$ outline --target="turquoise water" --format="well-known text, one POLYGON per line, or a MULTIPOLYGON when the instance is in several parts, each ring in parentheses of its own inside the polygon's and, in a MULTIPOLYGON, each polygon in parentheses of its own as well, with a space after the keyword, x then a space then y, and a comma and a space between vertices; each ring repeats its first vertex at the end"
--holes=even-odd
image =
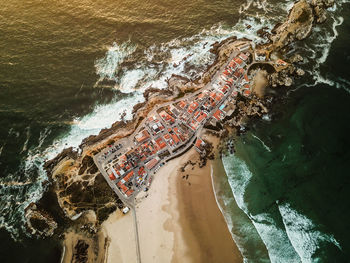
MULTIPOLYGON (((246 218, 238 223, 244 226, 237 226, 233 220, 233 233, 245 228, 246 232, 256 232, 254 236, 260 243, 262 253, 266 247, 271 262, 348 262, 350 247, 348 224, 350 215, 348 194, 350 190, 348 166, 350 159, 350 125, 349 121, 350 103, 350 85, 348 71, 350 59, 350 51, 347 44, 350 27, 350 22, 346 20, 338 29, 339 35, 333 43, 326 61, 320 66, 317 78, 311 75, 302 80, 285 96, 283 104, 276 105, 268 118, 250 124, 248 132, 235 141, 236 153, 222 158, 234 198, 226 197, 226 202, 235 202, 242 211, 238 211, 234 208, 228 209, 233 214, 243 212, 246 218)), ((252 240, 237 239, 243 248, 252 240)), ((249 262, 260 262, 259 257, 249 258, 249 262)), ((342 10, 343 17, 349 16, 349 9, 342 10)))

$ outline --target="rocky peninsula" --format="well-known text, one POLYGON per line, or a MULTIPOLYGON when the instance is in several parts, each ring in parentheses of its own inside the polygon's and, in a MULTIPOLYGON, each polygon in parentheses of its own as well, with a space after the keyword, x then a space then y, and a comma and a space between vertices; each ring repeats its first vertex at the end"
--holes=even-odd
MULTIPOLYGON (((286 20, 272 29, 271 33, 266 33, 269 41, 262 45, 256 45, 247 39, 238 39, 234 36, 213 45, 210 51, 216 56, 215 60, 200 77, 192 80, 175 74, 167 81, 168 85, 167 89, 159 89, 151 87, 144 92, 145 101, 134 106, 132 120, 122 120, 115 123, 108 129, 104 129, 97 135, 90 136, 83 140, 78 149, 68 148, 63 151, 53 159, 46 162, 44 166, 49 179, 47 187, 48 191, 39 202, 28 207, 26 211, 29 232, 34 235, 47 236, 56 235, 63 239, 62 232, 66 236, 66 248, 71 247, 71 251, 66 251, 65 261, 74 262, 105 262, 105 251, 110 243, 101 231, 101 226, 111 213, 125 206, 109 186, 93 161, 93 156, 100 152, 106 147, 133 133, 152 110, 158 105, 173 101, 200 90, 210 82, 227 61, 234 50, 243 45, 251 45, 249 52, 254 56, 254 62, 249 66, 248 74, 253 93, 249 96, 238 95, 234 109, 231 115, 214 124, 209 122, 204 125, 209 146, 213 136, 221 139, 220 148, 222 153, 230 147, 223 140, 228 134, 244 132, 244 127, 247 122, 253 119, 262 117, 279 100, 276 96, 276 89, 291 86, 295 78, 302 76, 305 72, 297 66, 303 59, 300 55, 288 53, 291 44, 296 41, 302 41, 310 35, 315 24, 325 22, 327 15, 327 8, 333 6, 335 0, 302 0, 295 3, 286 20), (56 213, 44 199, 49 197, 54 199, 57 206, 61 212, 56 213), (74 232, 74 238, 67 239, 74 232)), ((202 163, 201 167, 205 164, 208 157, 219 153, 208 150, 208 155, 202 156, 198 163, 202 163)))

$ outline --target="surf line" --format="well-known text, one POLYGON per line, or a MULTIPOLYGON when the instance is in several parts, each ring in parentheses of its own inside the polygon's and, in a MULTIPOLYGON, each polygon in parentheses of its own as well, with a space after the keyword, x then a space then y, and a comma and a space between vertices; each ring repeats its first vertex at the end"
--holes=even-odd
POLYGON ((271 152, 271 149, 258 137, 253 134, 252 133, 252 137, 253 137, 259 141, 261 142, 265 149, 269 152, 271 152))

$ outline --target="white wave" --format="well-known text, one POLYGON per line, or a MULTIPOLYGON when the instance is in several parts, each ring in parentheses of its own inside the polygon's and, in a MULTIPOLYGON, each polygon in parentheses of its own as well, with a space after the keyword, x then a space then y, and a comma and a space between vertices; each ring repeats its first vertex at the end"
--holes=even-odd
POLYGON ((100 81, 106 78, 110 80, 115 80, 120 66, 123 61, 136 50, 136 45, 134 45, 129 41, 128 41, 118 45, 115 41, 112 46, 108 47, 107 53, 104 58, 98 59, 95 63, 96 72, 100 77, 99 81, 100 81))
POLYGON ((135 70, 130 70, 126 72, 121 79, 119 87, 119 90, 123 92, 124 93, 129 93, 135 91, 135 88, 140 80, 144 77, 145 73, 146 72, 140 69, 133 69, 135 70))
POLYGON ((56 139, 52 146, 42 154, 48 158, 53 158, 55 155, 66 147, 78 147, 83 139, 90 135, 95 135, 99 133, 101 129, 110 127, 113 123, 121 119, 121 114, 125 111, 126 114, 125 119, 129 121, 132 117, 132 109, 135 104, 144 100, 142 93, 138 92, 133 94, 134 95, 118 100, 116 97, 115 101, 109 104, 101 105, 96 106, 93 112, 79 119, 75 119, 74 123, 71 127, 69 132, 62 138, 56 139))
POLYGON ((339 242, 335 239, 333 235, 324 233, 318 230, 316 225, 308 218, 304 215, 301 214, 290 206, 287 202, 283 204, 279 204, 278 207, 283 219, 284 224, 289 238, 295 249, 301 258, 302 262, 314 262, 313 256, 316 251, 320 246, 321 243, 332 243, 341 250, 339 242))
POLYGON ((277 227, 272 216, 268 213, 264 213, 256 215, 252 215, 248 209, 248 202, 246 201, 245 194, 247 187, 253 176, 248 167, 243 161, 233 155, 223 157, 223 162, 228 178, 231 189, 238 206, 250 218, 266 247, 271 261, 274 262, 281 262, 281 257, 286 262, 294 263, 295 262, 300 262, 300 259, 289 241, 288 237, 284 230, 277 227))
POLYGON ((247 208, 248 205, 244 199, 244 195, 247 187, 252 177, 253 176, 248 167, 245 163, 238 158, 232 155, 222 157, 223 162, 226 172, 229 177, 229 183, 236 201, 239 208, 243 210, 249 216, 249 212, 247 208))
POLYGON ((263 213, 250 217, 260 236, 265 244, 269 254, 271 262, 276 262, 293 263, 300 262, 300 258, 294 249, 288 238, 286 232, 282 229, 276 226, 275 220, 270 213, 263 213))
MULTIPOLYGON (((331 17, 333 20, 331 28, 327 31, 324 27, 318 26, 314 28, 314 34, 310 36, 311 40, 311 43, 302 49, 309 54, 309 60, 304 61, 311 66, 311 69, 306 69, 306 72, 313 78, 314 82, 311 84, 306 84, 306 86, 315 86, 318 84, 326 84, 330 86, 335 86, 335 81, 323 76, 321 72, 321 67, 326 61, 329 55, 330 49, 331 51, 332 44, 339 34, 336 28, 344 23, 344 17, 337 17, 334 13, 331 17)), ((333 9, 336 10, 336 5, 333 9)))
POLYGON ((252 6, 262 10, 266 13, 269 11, 267 6, 268 6, 269 3, 265 0, 261 0, 255 1, 251 0, 247 0, 245 3, 241 4, 239 8, 239 12, 240 14, 244 13, 252 7, 252 6))

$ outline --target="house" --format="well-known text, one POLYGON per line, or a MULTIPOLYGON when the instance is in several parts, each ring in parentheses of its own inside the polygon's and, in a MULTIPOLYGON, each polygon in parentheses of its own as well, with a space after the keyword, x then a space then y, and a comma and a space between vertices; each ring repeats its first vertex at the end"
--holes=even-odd
POLYGON ((159 162, 159 158, 153 158, 153 159, 146 163, 145 165, 148 170, 150 170, 154 168, 157 164, 159 162))
POLYGON ((144 129, 144 130, 138 133, 135 137, 136 141, 139 143, 140 143, 148 139, 149 137, 150 139, 150 135, 147 130, 144 129))

